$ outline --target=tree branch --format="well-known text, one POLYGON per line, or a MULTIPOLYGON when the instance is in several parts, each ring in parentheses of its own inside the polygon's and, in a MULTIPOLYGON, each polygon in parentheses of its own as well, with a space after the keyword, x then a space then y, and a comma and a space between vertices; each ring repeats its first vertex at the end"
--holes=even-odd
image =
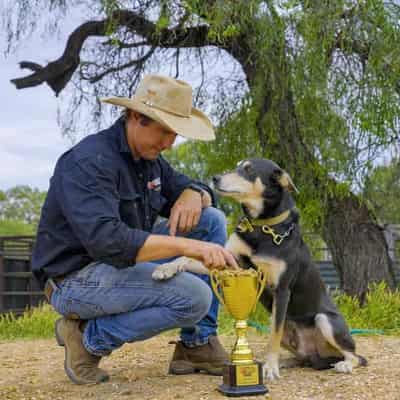
POLYGON ((21 68, 26 68, 35 72, 25 77, 10 80, 19 89, 36 86, 46 82, 57 95, 63 90, 80 64, 80 53, 84 43, 89 36, 108 36, 108 31, 110 26, 117 28, 124 27, 142 37, 153 47, 173 48, 176 47, 201 47, 209 45, 219 45, 209 40, 208 35, 208 26, 204 25, 194 27, 186 28, 179 26, 175 28, 158 30, 155 24, 140 15, 128 10, 117 10, 108 18, 101 21, 89 21, 76 28, 69 37, 64 52, 60 58, 50 63, 43 67, 38 64, 26 61, 20 63, 21 68))
POLYGON ((125 64, 110 68, 97 75, 92 77, 89 79, 90 83, 94 83, 99 81, 100 80, 105 76, 111 73, 115 72, 134 66, 134 65, 143 64, 149 59, 154 52, 156 47, 152 47, 144 56, 137 59, 135 59, 125 64))

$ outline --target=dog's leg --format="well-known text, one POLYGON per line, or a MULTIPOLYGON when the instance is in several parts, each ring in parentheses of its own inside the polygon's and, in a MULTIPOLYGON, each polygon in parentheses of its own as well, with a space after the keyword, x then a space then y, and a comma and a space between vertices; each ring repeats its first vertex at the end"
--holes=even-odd
POLYGON ((236 258, 240 258, 238 257, 243 256, 251 257, 252 253, 252 250, 250 246, 242 239, 241 239, 237 233, 234 233, 229 236, 228 240, 225 245, 225 248, 231 252, 236 258))
POLYGON ((283 336, 284 324, 286 316, 287 308, 290 296, 290 291, 286 288, 276 290, 273 302, 271 321, 271 330, 270 339, 268 345, 266 361, 264 365, 264 375, 270 380, 272 380, 280 378, 279 369, 279 357, 281 342, 283 336))
POLYGON ((343 356, 344 360, 337 362, 332 365, 337 372, 344 373, 352 373, 353 368, 364 365, 366 365, 366 359, 355 354, 355 344, 343 320, 341 322, 341 316, 338 316, 338 321, 331 320, 326 314, 322 313, 316 315, 315 319, 316 325, 320 330, 322 334, 329 344, 336 349, 343 356), (335 328, 335 322, 337 322, 339 326, 335 328))
POLYGON ((180 272, 186 271, 198 274, 208 274, 209 271, 201 262, 191 258, 184 257, 180 257, 168 263, 161 264, 155 268, 152 274, 152 278, 155 280, 166 280, 171 278, 180 272))

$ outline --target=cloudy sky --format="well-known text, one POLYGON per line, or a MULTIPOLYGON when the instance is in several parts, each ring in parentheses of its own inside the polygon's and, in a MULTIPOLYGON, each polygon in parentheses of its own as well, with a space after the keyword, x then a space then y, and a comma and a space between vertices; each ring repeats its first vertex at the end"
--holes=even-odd
POLYGON ((57 124, 57 108, 58 100, 47 86, 42 85, 31 89, 18 90, 10 83, 10 79, 23 76, 26 72, 18 68, 18 62, 22 60, 35 61, 41 63, 58 57, 62 50, 62 37, 45 44, 39 40, 32 40, 14 54, 5 57, 3 52, 5 47, 4 37, 0 37, 0 94, 1 98, 0 115, 0 190, 4 190, 16 185, 24 184, 44 190, 48 188, 48 184, 56 159, 71 146, 71 142, 66 138, 62 138, 60 130, 57 124))

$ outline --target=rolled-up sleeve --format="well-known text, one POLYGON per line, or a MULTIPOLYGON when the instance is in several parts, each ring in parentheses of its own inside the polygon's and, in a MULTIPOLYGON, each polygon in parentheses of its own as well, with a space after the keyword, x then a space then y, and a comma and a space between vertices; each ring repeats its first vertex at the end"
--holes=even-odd
POLYGON ((74 233, 93 259, 119 267, 124 267, 134 264, 138 252, 150 233, 139 229, 133 229, 120 220, 119 205, 120 200, 117 188, 118 180, 118 171, 110 166, 99 157, 91 157, 76 162, 73 167, 63 172, 58 182, 58 200, 64 214, 74 233))

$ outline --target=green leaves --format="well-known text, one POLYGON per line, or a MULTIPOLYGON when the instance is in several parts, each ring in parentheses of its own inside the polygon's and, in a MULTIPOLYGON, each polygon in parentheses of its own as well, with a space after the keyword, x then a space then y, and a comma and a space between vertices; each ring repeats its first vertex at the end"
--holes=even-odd
POLYGON ((365 179, 363 195, 375 212, 381 222, 384 223, 400 224, 400 204, 399 200, 400 196, 400 160, 395 160, 386 166, 380 166, 375 168, 365 179))
POLYGON ((38 223, 40 215, 41 208, 45 199, 46 193, 28 186, 16 186, 3 192, 3 196, 0 196, 0 223, 3 234, 8 234, 6 232, 26 234, 33 232, 38 223))

